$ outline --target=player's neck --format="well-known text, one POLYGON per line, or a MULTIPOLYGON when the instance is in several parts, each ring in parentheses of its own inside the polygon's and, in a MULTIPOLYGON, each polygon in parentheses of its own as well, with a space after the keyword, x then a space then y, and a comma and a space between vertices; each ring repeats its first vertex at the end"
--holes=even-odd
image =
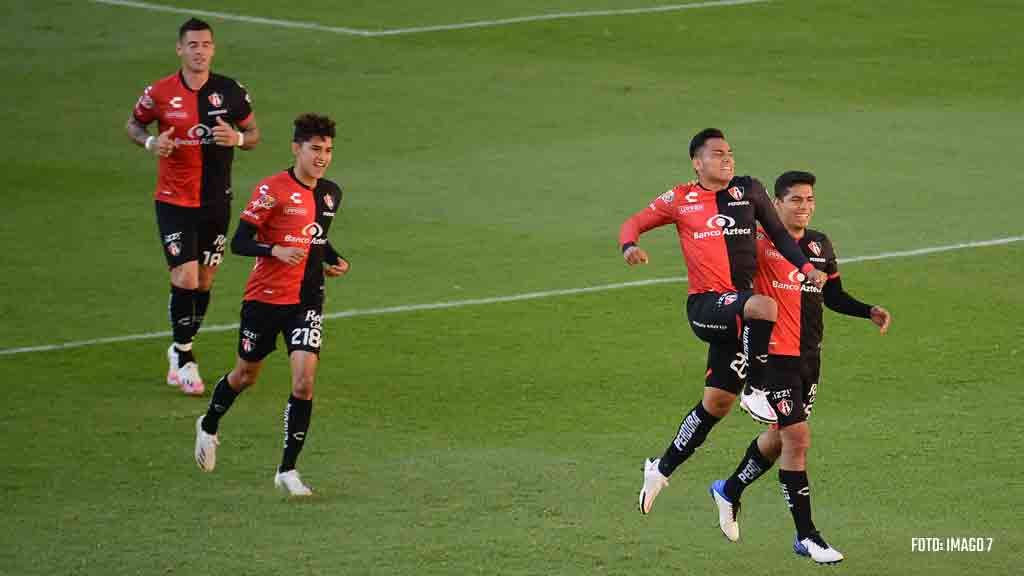
POLYGON ((802 227, 791 226, 787 226, 787 229, 790 235, 796 240, 802 239, 805 234, 806 228, 802 227))
POLYGON ((729 181, 718 181, 708 178, 698 178, 698 185, 707 190, 712 191, 716 191, 721 190, 727 187, 729 181))
POLYGON ((184 68, 180 71, 188 88, 193 91, 199 91, 206 83, 209 79, 210 75, 209 69, 203 72, 192 72, 184 68))
POLYGON ((306 173, 297 164, 293 168, 292 172, 295 178, 306 187, 313 189, 317 186, 318 179, 306 173))

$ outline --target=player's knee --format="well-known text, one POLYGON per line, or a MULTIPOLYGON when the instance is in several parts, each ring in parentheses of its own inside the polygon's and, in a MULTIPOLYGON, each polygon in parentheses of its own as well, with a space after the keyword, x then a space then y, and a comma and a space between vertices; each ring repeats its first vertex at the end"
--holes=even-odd
POLYGON ((171 283, 176 287, 187 290, 195 290, 199 288, 199 280, 198 275, 194 270, 190 270, 185 265, 171 270, 171 283))
POLYGON ((715 389, 709 392, 706 392, 702 400, 702 404, 704 408, 708 413, 717 418, 722 418, 728 414, 732 407, 736 397, 737 396, 715 389))
POLYGON ((297 398, 307 400, 313 397, 314 376, 310 374, 302 374, 293 378, 292 394, 297 398))
POLYGON ((239 391, 249 387, 256 383, 256 380, 259 372, 258 369, 243 365, 236 368, 234 372, 234 381, 238 386, 239 391))
POLYGON ((753 295, 747 301, 744 307, 744 316, 749 319, 757 319, 773 321, 777 320, 778 310, 776 301, 769 297, 761 295, 753 295))

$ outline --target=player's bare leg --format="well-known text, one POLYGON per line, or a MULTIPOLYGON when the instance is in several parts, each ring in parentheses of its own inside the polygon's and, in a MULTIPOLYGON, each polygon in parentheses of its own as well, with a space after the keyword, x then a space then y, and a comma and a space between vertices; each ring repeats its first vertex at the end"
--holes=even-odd
POLYGON ((772 329, 777 319, 778 313, 777 303, 772 298, 761 295, 753 295, 745 302, 743 329, 741 337, 743 349, 747 362, 747 382, 742 395, 740 405, 755 421, 771 425, 778 421, 776 413, 769 403, 765 392, 769 385, 767 381, 767 368, 769 345, 772 329))
POLYGON ((275 486, 294 496, 307 496, 313 493, 302 481, 295 467, 297 459, 303 447, 309 427, 312 409, 313 389, 319 358, 317 354, 297 349, 290 354, 290 360, 292 376, 292 389, 284 414, 284 423, 285 445, 281 463, 275 476, 275 486))
POLYGON ((216 451, 219 444, 218 432, 220 419, 224 416, 240 393, 247 388, 255 383, 262 368, 262 362, 251 362, 238 358, 234 369, 219 380, 214 389, 207 412, 196 421, 195 461, 202 471, 211 472, 216 464, 216 451))
POLYGON ((190 395, 202 395, 205 389, 191 348, 196 329, 196 299, 199 282, 199 266, 197 261, 190 261, 170 269, 171 291, 169 310, 174 341, 168 351, 169 370, 167 380, 168 384, 179 386, 184 393, 190 395))

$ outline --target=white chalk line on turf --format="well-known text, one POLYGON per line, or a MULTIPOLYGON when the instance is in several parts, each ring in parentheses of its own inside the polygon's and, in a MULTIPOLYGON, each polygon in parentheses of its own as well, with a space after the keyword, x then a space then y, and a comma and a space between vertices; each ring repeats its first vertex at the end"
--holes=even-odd
POLYGON ((767 3, 773 0, 714 0, 681 4, 659 5, 637 8, 575 11, 539 14, 497 19, 435 25, 375 30, 323 25, 312 22, 276 19, 206 10, 184 8, 168 5, 130 0, 89 0, 95 3, 116 6, 137 8, 152 11, 175 13, 286 28, 300 29, 363 37, 378 37, 444 31, 504 26, 532 22, 571 19, 590 17, 646 14, 725 6, 767 3))
MULTIPOLYGON (((324 314, 324 319, 333 319, 425 311, 505 303, 590 293, 670 283, 682 283, 687 281, 687 277, 668 277, 598 285, 585 287, 540 291, 493 297, 363 309, 355 309, 324 314)), ((978 241, 844 258, 839 259, 840 264, 926 255, 963 249, 1002 245, 1024 241, 1024 236, 1014 236, 982 241, 978 241)), ((171 331, 161 331, 100 338, 45 345, 0 349, 0 356, 4 356, 36 352, 63 350, 96 345, 164 338, 171 337, 171 331)), ((204 333, 238 330, 238 323, 205 326, 200 330, 204 333)))

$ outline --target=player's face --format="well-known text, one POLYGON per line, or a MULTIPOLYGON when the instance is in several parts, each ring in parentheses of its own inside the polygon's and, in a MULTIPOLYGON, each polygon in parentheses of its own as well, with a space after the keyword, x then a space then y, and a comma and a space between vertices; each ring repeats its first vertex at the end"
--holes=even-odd
POLYGON ((790 192, 782 199, 775 202, 780 219, 785 226, 790 229, 804 229, 808 227, 815 210, 815 200, 812 186, 805 184, 796 184, 789 188, 790 192))
POLYGON ((734 176, 734 160, 731 148, 725 139, 714 138, 706 141, 699 153, 693 158, 693 167, 702 181, 723 186, 729 182, 734 176))
POLYGON ((322 178, 330 164, 332 159, 333 149, 332 138, 328 137, 315 136, 301 144, 293 143, 293 151, 296 157, 296 166, 305 174, 317 179, 322 178))
POLYGON ((190 30, 179 40, 176 46, 176 51, 181 60, 182 68, 193 73, 203 73, 209 71, 215 50, 212 34, 210 30, 190 30))

